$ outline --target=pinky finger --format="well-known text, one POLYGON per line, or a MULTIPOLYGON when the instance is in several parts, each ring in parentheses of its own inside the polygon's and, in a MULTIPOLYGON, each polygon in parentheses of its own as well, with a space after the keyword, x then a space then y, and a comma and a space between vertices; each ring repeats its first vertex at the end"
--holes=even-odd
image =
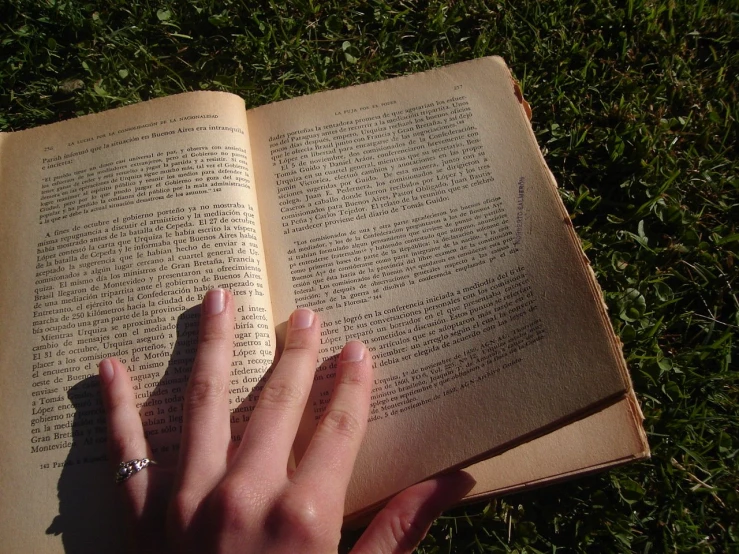
MULTIPOLYGON (((121 462, 148 457, 148 447, 139 413, 136 407, 134 393, 125 367, 117 359, 111 358, 102 361, 99 365, 99 372, 104 406, 106 414, 108 438, 108 450, 111 461, 117 471, 121 462)), ((133 475, 121 484, 134 515, 142 515, 146 502, 146 492, 149 488, 149 471, 145 470, 133 475)))

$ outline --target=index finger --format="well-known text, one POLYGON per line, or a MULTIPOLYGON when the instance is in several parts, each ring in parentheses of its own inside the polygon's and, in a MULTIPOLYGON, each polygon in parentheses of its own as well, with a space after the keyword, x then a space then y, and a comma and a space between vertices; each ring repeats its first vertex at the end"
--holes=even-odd
POLYGON ((240 447, 233 461, 233 468, 241 475, 253 475, 260 474, 265 481, 285 480, 289 458, 306 402, 313 383, 319 348, 320 324, 318 316, 308 309, 298 309, 290 317, 283 351, 271 375, 260 392, 256 406, 243 433, 240 447))
POLYGON ((366 430, 369 414, 373 375, 371 355, 362 342, 352 341, 344 347, 339 357, 337 374, 331 399, 315 431, 312 439, 291 480, 298 486, 319 486, 330 501, 342 506, 357 455, 366 430))

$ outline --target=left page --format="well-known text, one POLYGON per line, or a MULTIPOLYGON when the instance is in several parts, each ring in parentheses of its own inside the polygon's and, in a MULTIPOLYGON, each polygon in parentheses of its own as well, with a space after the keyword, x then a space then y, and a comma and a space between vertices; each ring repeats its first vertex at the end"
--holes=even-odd
POLYGON ((252 160, 243 101, 235 96, 219 93, 189 93, 0 137, 0 250, 4 266, 0 274, 0 308, 5 317, 0 333, 0 385, 3 391, 0 471, 0 534, 6 552, 117 552, 127 544, 117 535, 113 476, 105 450, 105 421, 97 380, 97 361, 115 355, 129 367, 149 440, 160 462, 175 461, 182 419, 182 400, 197 339, 199 301, 209 287, 231 288, 237 301, 235 356, 231 382, 234 435, 245 424, 251 408, 250 395, 273 360, 275 343, 253 182, 252 160))

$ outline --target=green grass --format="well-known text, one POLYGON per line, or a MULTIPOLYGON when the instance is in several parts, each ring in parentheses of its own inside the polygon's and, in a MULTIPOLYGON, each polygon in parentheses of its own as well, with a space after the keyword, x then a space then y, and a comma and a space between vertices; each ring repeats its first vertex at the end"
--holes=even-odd
POLYGON ((64 1, 28 2, 0 2, 0 130, 16 130, 186 90, 226 90, 242 95, 250 107, 321 90, 381 79, 485 55, 499 54, 507 60, 534 109, 533 126, 603 288, 644 410, 653 456, 652 460, 561 485, 454 510, 436 523, 419 552, 739 552, 739 375, 737 355, 739 320, 739 177, 737 173, 739 66, 738 2, 625 1, 374 2, 195 2, 64 1))

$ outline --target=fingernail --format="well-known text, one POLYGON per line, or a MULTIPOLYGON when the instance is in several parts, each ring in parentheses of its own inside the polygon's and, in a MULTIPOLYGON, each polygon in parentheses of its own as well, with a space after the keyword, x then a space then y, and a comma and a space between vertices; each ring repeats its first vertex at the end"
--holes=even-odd
POLYGON ((216 315, 220 313, 224 310, 226 301, 226 292, 222 289, 214 289, 207 292, 202 303, 202 307, 204 315, 216 315))
POLYGON ((106 359, 100 362, 99 367, 99 375, 102 381, 107 385, 111 383, 114 377, 114 369, 112 364, 110 360, 106 359))
POLYGON ((457 472, 437 477, 440 490, 444 491, 439 500, 440 503, 438 509, 439 512, 447 509, 456 503, 474 488, 477 483, 475 479, 469 474, 463 471, 457 472))
POLYGON ((364 358, 365 352, 365 347, 363 343, 358 341, 351 341, 344 346, 341 353, 341 357, 342 361, 352 362, 356 362, 360 361, 364 358))
POLYGON ((291 319, 291 327, 294 329, 307 329, 312 325, 314 317, 314 313, 308 309, 300 309, 292 313, 291 319))

